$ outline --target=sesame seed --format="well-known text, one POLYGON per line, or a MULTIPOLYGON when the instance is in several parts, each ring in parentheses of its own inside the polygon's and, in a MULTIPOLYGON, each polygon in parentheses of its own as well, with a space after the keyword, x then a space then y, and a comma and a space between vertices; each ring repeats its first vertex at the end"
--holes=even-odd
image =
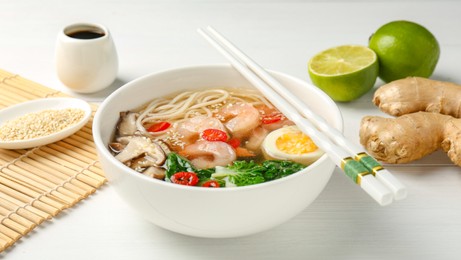
POLYGON ((162 140, 169 144, 176 147, 180 147, 180 149, 184 149, 185 143, 185 142, 181 140, 185 137, 184 136, 175 131, 172 130, 168 131, 168 135, 162 140))
POLYGON ((34 113, 30 113, 9 121, 4 122, 0 127, 0 140, 7 141, 26 140, 46 136, 60 131, 80 121, 83 117, 85 113, 82 109, 70 108, 65 109, 45 110, 34 113))

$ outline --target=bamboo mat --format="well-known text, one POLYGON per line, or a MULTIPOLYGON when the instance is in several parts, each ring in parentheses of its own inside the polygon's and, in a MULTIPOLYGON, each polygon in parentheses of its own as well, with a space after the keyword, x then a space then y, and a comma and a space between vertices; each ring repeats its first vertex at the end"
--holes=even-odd
MULTIPOLYGON (((91 119, 83 128, 73 135, 56 143, 24 150, 10 150, 0 149, 0 252, 2 252, 43 222, 51 219, 67 208, 71 207, 94 192, 107 181, 99 164, 92 136, 92 119, 91 119)), ((52 97, 63 97, 68 96, 63 93, 46 87, 15 74, 0 70, 0 109, 29 100, 52 97)), ((97 107, 93 105, 93 116, 97 107)))

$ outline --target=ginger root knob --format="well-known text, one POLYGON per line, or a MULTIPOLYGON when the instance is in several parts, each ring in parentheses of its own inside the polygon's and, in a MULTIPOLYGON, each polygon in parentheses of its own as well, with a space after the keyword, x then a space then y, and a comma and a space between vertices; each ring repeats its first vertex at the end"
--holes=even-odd
POLYGON ((373 97, 373 103, 386 113, 395 116, 399 116, 419 111, 439 113, 452 116, 457 118, 461 118, 461 86, 450 82, 446 82, 417 77, 410 77, 403 79, 393 81, 378 88, 373 97))
POLYGON ((457 119, 450 116, 427 112, 418 112, 401 116, 397 118, 386 118, 374 116, 367 116, 362 119, 359 135, 361 144, 365 147, 368 152, 377 159, 387 163, 405 163, 419 159, 441 148, 446 152, 451 160, 456 164, 461 166, 461 119, 457 119))

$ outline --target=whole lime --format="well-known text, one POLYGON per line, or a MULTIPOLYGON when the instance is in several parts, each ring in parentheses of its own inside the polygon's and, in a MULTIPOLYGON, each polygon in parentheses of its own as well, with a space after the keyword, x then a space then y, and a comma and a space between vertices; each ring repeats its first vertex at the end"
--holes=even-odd
POLYGON ((393 21, 382 26, 369 38, 369 48, 375 51, 378 56, 379 64, 380 68, 379 72, 379 76, 383 81, 387 82, 411 76, 416 76, 428 78, 432 75, 438 61, 440 54, 440 48, 438 42, 432 33, 424 27, 416 23, 409 21, 393 21))
POLYGON ((323 51, 313 56, 308 63, 308 72, 313 84, 321 89, 335 101, 344 102, 352 101, 359 98, 370 90, 374 85, 378 76, 378 59, 376 53, 372 50, 365 46, 357 45, 344 45, 331 48, 323 51))

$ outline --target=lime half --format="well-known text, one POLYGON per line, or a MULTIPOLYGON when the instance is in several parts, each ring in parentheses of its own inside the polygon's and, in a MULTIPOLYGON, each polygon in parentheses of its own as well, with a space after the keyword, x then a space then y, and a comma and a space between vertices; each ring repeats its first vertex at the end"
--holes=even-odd
POLYGON ((328 49, 317 54, 308 62, 308 71, 313 84, 320 88, 334 100, 341 102, 347 102, 357 99, 369 91, 374 85, 378 76, 379 69, 377 56, 375 52, 365 46, 357 45, 345 45, 328 49))

